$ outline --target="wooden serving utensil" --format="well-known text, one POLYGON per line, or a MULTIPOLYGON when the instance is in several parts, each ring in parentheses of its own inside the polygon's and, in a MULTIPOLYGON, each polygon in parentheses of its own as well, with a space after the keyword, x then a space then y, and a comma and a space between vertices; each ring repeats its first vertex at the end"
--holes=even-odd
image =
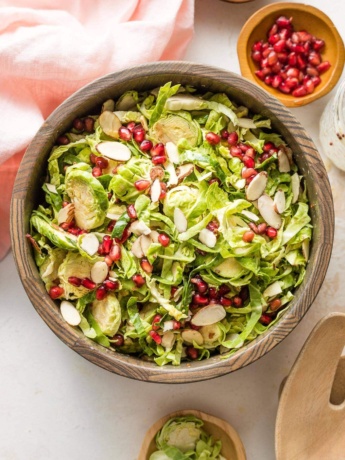
POLYGON ((147 431, 139 453, 138 460, 149 460, 150 455, 157 450, 155 442, 155 437, 157 433, 170 418, 189 415, 193 415, 204 422, 203 428, 217 440, 221 440, 222 444, 222 449, 221 453, 226 459, 233 460, 246 460, 246 454, 241 440, 235 429, 227 422, 217 417, 209 415, 203 412, 195 410, 182 410, 170 414, 160 419, 147 431))
POLYGON ((276 460, 345 460, 345 357, 341 356, 345 343, 345 313, 332 313, 321 320, 313 330, 302 349, 286 381, 281 393, 276 423, 276 460))

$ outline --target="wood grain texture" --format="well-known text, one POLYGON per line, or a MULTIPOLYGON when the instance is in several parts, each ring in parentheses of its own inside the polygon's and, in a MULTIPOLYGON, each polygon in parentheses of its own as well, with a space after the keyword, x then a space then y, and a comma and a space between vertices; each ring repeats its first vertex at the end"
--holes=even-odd
POLYGON ((257 86, 237 75, 218 68, 183 62, 163 62, 140 66, 105 76, 78 91, 55 110, 39 131, 28 148, 18 173, 14 188, 11 211, 11 232, 13 252, 19 273, 25 289, 36 310, 56 335, 84 358, 112 372, 135 379, 153 382, 180 383, 210 379, 232 372, 257 360, 284 339, 300 321, 314 300, 324 280, 331 254, 333 240, 334 220, 332 194, 324 166, 311 139, 290 112, 277 100, 257 86), (69 127, 76 116, 84 116, 96 111, 105 99, 118 97, 129 89, 144 90, 162 85, 169 81, 196 86, 200 89, 226 93, 234 100, 245 105, 255 113, 259 113, 272 119, 274 129, 282 134, 294 152, 296 161, 306 180, 310 202, 314 234, 309 263, 304 281, 298 289, 289 309, 275 326, 238 351, 228 359, 223 359, 218 355, 201 362, 184 363, 178 367, 170 366, 159 367, 155 364, 109 350, 85 337, 81 331, 66 324, 60 315, 57 304, 50 299, 39 276, 30 246, 24 237, 28 231, 31 212, 39 202, 41 186, 44 180, 48 155, 57 137, 69 127))
POLYGON ((257 84, 276 97, 285 105, 289 107, 296 107, 308 104, 313 101, 325 95, 332 90, 338 81, 344 68, 345 54, 344 44, 341 37, 333 23, 327 15, 315 7, 304 4, 279 2, 263 7, 250 17, 244 25, 239 35, 237 46, 237 51, 242 75, 257 84), (259 69, 251 58, 251 50, 254 43, 260 40, 266 40, 266 35, 276 19, 281 15, 293 18, 293 25, 296 31, 305 29, 312 34, 324 40, 326 44, 322 52, 322 60, 331 62, 331 68, 321 76, 321 83, 317 86, 312 94, 300 98, 296 98, 291 95, 285 94, 267 85, 253 73, 259 69))
POLYGON ((322 319, 314 329, 305 343, 287 379, 281 394, 276 423, 276 454, 277 460, 345 460, 345 362, 341 355, 345 345, 345 313, 333 313, 322 319))
POLYGON ((175 412, 165 416, 156 422, 147 432, 143 441, 137 460, 149 460, 151 454, 157 450, 155 442, 155 437, 157 433, 170 418, 183 416, 192 415, 204 421, 203 429, 209 434, 213 436, 215 440, 221 440, 222 444, 222 449, 221 453, 227 460, 246 460, 246 456, 243 444, 236 430, 227 422, 217 417, 207 414, 203 412, 190 409, 192 410, 184 410, 175 412))

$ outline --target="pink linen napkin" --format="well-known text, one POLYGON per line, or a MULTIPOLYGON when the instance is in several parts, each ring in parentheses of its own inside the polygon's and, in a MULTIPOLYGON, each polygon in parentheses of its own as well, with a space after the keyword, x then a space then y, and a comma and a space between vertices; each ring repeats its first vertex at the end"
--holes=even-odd
POLYGON ((182 57, 193 32, 194 0, 1 0, 0 5, 0 108, 1 117, 0 130, 0 261, 9 249, 9 228, 8 224, 9 202, 15 174, 24 150, 46 117, 68 96, 87 83, 107 73, 147 62, 178 59, 182 57))

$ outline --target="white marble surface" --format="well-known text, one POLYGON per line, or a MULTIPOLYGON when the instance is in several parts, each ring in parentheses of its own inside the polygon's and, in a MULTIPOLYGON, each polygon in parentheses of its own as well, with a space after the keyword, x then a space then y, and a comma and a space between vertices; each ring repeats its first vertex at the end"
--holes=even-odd
MULTIPOLYGON (((326 280, 314 304, 302 322, 286 340, 259 361, 242 370, 212 381, 174 386, 135 382, 109 373, 91 364, 72 351, 54 336, 32 307, 20 283, 11 254, 0 264, 1 319, 0 324, 0 460, 102 460, 107 459, 134 460, 145 432, 154 421, 169 412, 184 408, 197 408, 224 418, 236 427, 242 437, 249 460, 274 460, 274 427, 278 401, 278 389, 281 381, 288 372, 308 334, 320 318, 330 311, 344 311, 345 284, 343 280, 344 266, 344 237, 345 201, 342 196, 344 175, 329 167, 331 182, 339 185, 335 189, 336 230, 334 250, 326 280)), ((236 40, 242 24, 255 10, 271 2, 262 0, 240 5, 228 4, 213 0, 196 0, 196 32, 185 59, 218 66, 239 72, 236 51, 236 40)), ((318 120, 330 96, 303 108, 295 109, 294 113, 308 131, 318 146, 318 120)), ((344 36, 345 30, 344 4, 342 0, 309 0, 309 4, 319 7, 329 15, 344 36)))

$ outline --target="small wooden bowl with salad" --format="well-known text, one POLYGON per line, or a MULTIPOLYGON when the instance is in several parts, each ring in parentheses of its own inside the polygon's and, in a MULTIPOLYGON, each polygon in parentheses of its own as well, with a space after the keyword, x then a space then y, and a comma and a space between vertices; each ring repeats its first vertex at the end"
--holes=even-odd
POLYGON ((86 86, 62 103, 46 121, 28 148, 21 164, 14 188, 11 211, 11 225, 13 252, 23 285, 36 310, 56 335, 79 354, 100 367, 130 378, 154 382, 189 382, 209 379, 234 371, 258 359, 284 339, 298 323, 311 305, 325 277, 332 249, 334 224, 332 195, 325 169, 312 141, 288 110, 266 92, 239 76, 221 69, 184 62, 165 62, 141 66, 108 75, 86 86))

